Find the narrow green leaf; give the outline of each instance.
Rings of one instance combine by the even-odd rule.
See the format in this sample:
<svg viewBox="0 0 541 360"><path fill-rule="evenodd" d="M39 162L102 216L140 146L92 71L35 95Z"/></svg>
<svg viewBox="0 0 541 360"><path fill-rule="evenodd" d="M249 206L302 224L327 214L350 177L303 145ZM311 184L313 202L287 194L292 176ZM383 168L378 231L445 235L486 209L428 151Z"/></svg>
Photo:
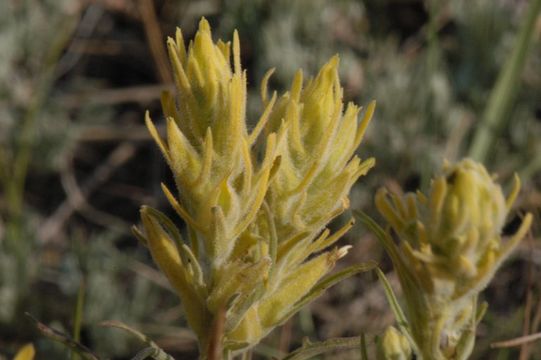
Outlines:
<svg viewBox="0 0 541 360"><path fill-rule="evenodd" d="M406 317L403 311L400 306L395 294L391 286L383 272L378 268L376 268L376 273L379 279L383 285L385 294L395 317L398 323L399 328L406 327L407 329L408 323Z"/></svg>
<svg viewBox="0 0 541 360"><path fill-rule="evenodd" d="M143 234L135 225L131 227L132 233L143 246L148 247L148 242L144 234Z"/></svg>
<svg viewBox="0 0 541 360"><path fill-rule="evenodd" d="M76 306L74 314L73 338L76 342L80 342L80 336L84 307L85 287L84 278L80 283L78 293ZM71 360L79 360L80 356L76 352L72 350L71 353Z"/></svg>
<svg viewBox="0 0 541 360"><path fill-rule="evenodd" d="M285 356L282 360L301 360L310 359L315 356L324 353L332 351L341 350L358 349L360 342L360 337L350 337L348 338L339 338L331 339L321 342L313 343L309 342L305 342L302 347Z"/></svg>
<svg viewBox="0 0 541 360"><path fill-rule="evenodd" d="M397 326L399 327L400 331L407 339L415 353L418 353L416 344L411 333L407 319L394 293L390 284L382 271L377 267L376 272L380 281L382 282L384 289L385 294L388 301L397 321Z"/></svg>
<svg viewBox="0 0 541 360"><path fill-rule="evenodd" d="M130 334L134 336L139 340L149 345L150 346L155 345L153 341L145 335L137 330L133 328L122 322L114 320L107 320L109 321L104 321L99 324L99 326L103 327L107 327L120 329L130 333Z"/></svg>
<svg viewBox="0 0 541 360"><path fill-rule="evenodd" d="M104 327L108 327L120 329L128 332L139 340L147 345L147 347L139 352L134 359L144 359L150 356L156 360L174 360L174 358L159 347L155 342L145 335L139 331L119 321L109 320L111 321L105 321L99 324L100 326ZM153 349L151 353L149 349Z"/></svg>
<svg viewBox="0 0 541 360"><path fill-rule="evenodd" d="M416 277L411 272L409 268L405 265L393 240L388 233L383 230L373 219L363 212L359 211L354 211L354 215L373 233L382 244L392 261L396 272L400 279L401 285L407 283L416 288L420 288ZM377 267L376 273L383 285L386 296L397 321L397 325L402 333L408 340L413 349L417 346L414 341L408 325L407 319L387 279L381 270Z"/></svg>
<svg viewBox="0 0 541 360"><path fill-rule="evenodd" d="M148 347L139 351L131 360L144 360L150 358L154 359L155 360L174 360L174 358L159 349L157 349L152 347Z"/></svg>
<svg viewBox="0 0 541 360"><path fill-rule="evenodd" d="M34 323L38 331L44 336L49 339L60 343L64 345L79 355L82 359L87 360L99 360L99 358L94 354L87 347L76 341L67 335L59 331L49 327L36 319L28 313L26 314Z"/></svg>
<svg viewBox="0 0 541 360"><path fill-rule="evenodd" d="M356 217L372 232L381 243L390 257L394 265L402 263L397 247L392 239L387 232L384 231L372 218L362 211L358 211L354 210L353 212Z"/></svg>

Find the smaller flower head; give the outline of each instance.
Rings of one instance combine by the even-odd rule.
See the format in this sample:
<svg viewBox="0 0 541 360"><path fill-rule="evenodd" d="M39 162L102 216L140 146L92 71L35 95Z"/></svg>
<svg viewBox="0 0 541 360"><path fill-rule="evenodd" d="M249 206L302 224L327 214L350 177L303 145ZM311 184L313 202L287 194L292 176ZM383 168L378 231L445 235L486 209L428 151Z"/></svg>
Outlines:
<svg viewBox="0 0 541 360"><path fill-rule="evenodd" d="M402 195L390 194L384 189L380 189L376 195L376 206L399 237L399 247L387 236L384 244L392 260L401 284L406 305L406 316L414 349L422 358L441 359L466 358L471 352L475 336L475 328L478 321L477 304L477 295L488 283L500 265L524 236L530 227L532 215L526 214L518 231L507 241L502 240L502 230L507 216L520 188L519 178L515 176L513 189L507 199L503 194L502 189L479 163L466 159L454 165L446 164L441 175L433 179L428 197L420 192Z"/></svg>
<svg viewBox="0 0 541 360"><path fill-rule="evenodd" d="M531 214L526 215L518 232L507 241L502 240L502 230L507 216L521 186L517 176L510 195L505 199L501 188L487 172L483 165L472 160L466 159L454 165L445 164L443 174L433 179L428 197L419 192L399 196L391 193L390 197L385 189L380 189L376 196L376 206L398 235L404 254L404 262L415 271L428 292L432 292L439 281L443 282L445 287L453 290L446 295L456 299L472 292L478 292L483 289L501 263L524 236L531 223Z"/></svg>
<svg viewBox="0 0 541 360"><path fill-rule="evenodd" d="M386 330L381 338L378 342L377 347L377 360L410 360L412 355L412 351L408 341L406 337L399 332L395 327L389 326Z"/></svg>

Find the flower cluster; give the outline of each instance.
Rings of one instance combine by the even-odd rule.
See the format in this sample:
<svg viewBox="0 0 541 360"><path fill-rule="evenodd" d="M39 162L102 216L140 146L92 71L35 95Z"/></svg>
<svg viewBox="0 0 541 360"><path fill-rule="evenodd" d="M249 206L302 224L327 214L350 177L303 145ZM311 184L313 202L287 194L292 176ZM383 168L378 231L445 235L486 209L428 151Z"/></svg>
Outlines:
<svg viewBox="0 0 541 360"><path fill-rule="evenodd" d="M384 245L391 257L400 281L405 299L408 334L413 343L412 347L420 359L465 359L471 352L474 343L475 329L480 316L477 307L477 295L485 287L501 264L528 231L532 220L531 213L525 216L519 229L508 241L502 241L502 230L509 211L520 189L519 178L515 177L514 187L506 199L501 188L480 164L468 158L454 165L446 164L442 175L433 179L428 197L420 192L403 195L389 194L385 189L379 190L376 196L376 206L400 239L399 249L392 241L385 241Z"/></svg>
<svg viewBox="0 0 541 360"><path fill-rule="evenodd" d="M167 43L176 83L176 96L166 92L161 98L166 121L166 137L161 136L147 113L146 124L173 173L176 185L176 194L163 185L164 192L172 206L187 225L185 235L161 212L145 206L140 210L144 230L133 229L135 233L149 248L154 260L180 296L189 324L197 335L203 358L211 339L211 325L219 313L226 313L222 343L226 350L242 350L252 346L276 326L281 324L321 291L314 291L337 261L347 253L348 246L327 250L352 226L351 221L333 234L324 226L348 207L348 193L354 182L374 165L373 158L362 162L354 153L362 139L374 109L372 102L358 123L360 108L350 103L344 110L343 93L338 77L338 57L333 57L305 87L301 71L295 76L290 91L280 96L267 94L267 83L272 71L263 78L261 95L265 110L250 132L246 122L246 72L242 70L238 36L235 31L232 43L213 42L209 23L202 18L197 35L186 50L181 31L177 30L176 39L169 39Z"/></svg>

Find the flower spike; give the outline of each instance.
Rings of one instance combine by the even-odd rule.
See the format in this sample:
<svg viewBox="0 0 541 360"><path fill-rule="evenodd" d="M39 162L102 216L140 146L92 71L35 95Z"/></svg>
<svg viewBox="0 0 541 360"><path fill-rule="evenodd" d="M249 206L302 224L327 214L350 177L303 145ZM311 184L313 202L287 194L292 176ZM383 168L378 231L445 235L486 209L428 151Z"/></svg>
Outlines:
<svg viewBox="0 0 541 360"><path fill-rule="evenodd" d="M349 191L355 181L374 165L374 159L362 161L354 154L362 139L374 111L374 103L369 104L362 121L358 122L359 108L349 103L345 111L337 69L339 60L336 55L322 68L317 76L304 85L301 70L295 76L290 91L280 96L273 92L269 99L267 85L273 70L267 72L262 81L261 94L264 109L252 132L246 126L247 76L241 65L240 40L235 30L232 42L213 41L209 23L203 18L194 39L186 49L181 30L166 41L176 86L176 94L162 93L162 106L166 121L166 136L162 137L147 113L145 120L150 133L160 149L174 176L176 192L162 184L163 192L171 205L186 225L188 236L183 236L163 214L146 206L141 209L142 230L134 229L134 233L149 249L155 262L178 294L186 312L187 321L198 337L201 359L205 359L209 345L221 341L225 352L243 352L256 344L274 328L292 316L299 308L335 282L324 278L339 259L347 254L349 246L327 250L353 226L350 222L333 234L324 227L347 208ZM225 313L224 332L217 341L208 326ZM372 266L357 266L340 274L339 279L367 270Z"/></svg>

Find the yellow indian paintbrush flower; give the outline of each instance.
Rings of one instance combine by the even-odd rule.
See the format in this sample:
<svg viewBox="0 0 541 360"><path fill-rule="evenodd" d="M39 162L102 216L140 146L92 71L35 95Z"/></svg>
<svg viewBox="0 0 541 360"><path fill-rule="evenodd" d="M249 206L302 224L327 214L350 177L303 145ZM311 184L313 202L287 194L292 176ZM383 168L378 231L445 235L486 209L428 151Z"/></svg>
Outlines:
<svg viewBox="0 0 541 360"><path fill-rule="evenodd" d="M347 252L348 246L325 251L351 227L350 223L332 235L323 227L347 207L349 190L355 181L374 165L373 158L363 162L353 154L361 141L374 109L374 103L370 104L361 123L357 119L361 109L351 104L343 111L342 92L338 77L338 58L334 56L304 88L301 72L295 78L290 91L281 96L267 97L267 82L272 72L267 73L262 84L263 113L251 131L246 126L246 74L241 67L238 34L234 32L233 43L213 42L209 23L202 18L197 34L186 50L181 31L177 30L176 39L169 39L167 43L176 83L176 96L166 92L161 99L167 124L165 137L161 137L147 112L146 123L173 173L176 185L176 193L162 186L168 200L187 226L187 243L171 220L155 209L143 206L141 215L144 231L134 229L135 235L148 246L155 261L180 296L189 324L198 336L202 359L211 340L211 325L219 312L226 312L222 344L225 350L241 351L255 344L275 327L285 321L329 284L322 279Z"/></svg>
<svg viewBox="0 0 541 360"><path fill-rule="evenodd" d="M532 220L531 213L525 216L519 229L508 241L502 241L502 230L509 211L520 189L519 179L515 176L514 188L506 199L501 188L487 172L483 165L467 159L454 165L446 164L442 175L433 179L429 195L409 193L403 196L388 194L385 189L379 190L376 196L376 204L378 209L392 227L400 239L399 250L391 241L384 244L389 252L401 283L406 305L406 315L417 355L422 359L466 359L472 350L478 318L477 303L477 294L485 288L497 269L528 231Z"/></svg>

